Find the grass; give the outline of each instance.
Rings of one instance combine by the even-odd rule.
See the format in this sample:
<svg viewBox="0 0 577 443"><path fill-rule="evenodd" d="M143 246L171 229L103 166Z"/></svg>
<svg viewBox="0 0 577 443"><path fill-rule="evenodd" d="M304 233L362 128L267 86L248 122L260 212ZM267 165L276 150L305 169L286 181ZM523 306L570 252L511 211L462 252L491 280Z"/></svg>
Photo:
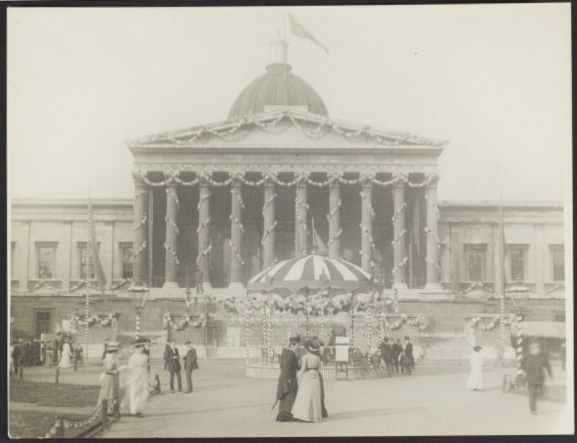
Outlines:
<svg viewBox="0 0 577 443"><path fill-rule="evenodd" d="M30 411L11 411L9 414L9 434L11 438L35 438L44 437L57 420L62 415L57 413L53 413ZM83 416L76 416L67 414L67 418L80 418Z"/></svg>
<svg viewBox="0 0 577 443"><path fill-rule="evenodd" d="M15 402L34 403L45 406L68 407L96 407L96 404L99 392L99 386L91 386L49 383L45 382L33 382L24 380L10 379L9 400Z"/></svg>

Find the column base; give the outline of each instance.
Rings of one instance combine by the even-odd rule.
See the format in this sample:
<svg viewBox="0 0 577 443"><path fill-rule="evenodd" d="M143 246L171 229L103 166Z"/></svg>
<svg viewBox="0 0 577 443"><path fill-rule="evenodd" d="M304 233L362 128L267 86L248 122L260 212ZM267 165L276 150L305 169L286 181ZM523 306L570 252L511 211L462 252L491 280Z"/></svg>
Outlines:
<svg viewBox="0 0 577 443"><path fill-rule="evenodd" d="M428 300L451 300L455 298L455 295L450 291L445 290L441 284L437 283L429 283L422 289L421 294Z"/></svg>
<svg viewBox="0 0 577 443"><path fill-rule="evenodd" d="M178 289L179 287L178 283L176 282L171 282L169 281L164 283L162 289Z"/></svg>
<svg viewBox="0 0 577 443"><path fill-rule="evenodd" d="M238 282L231 282L228 287L229 292L235 296L240 295L245 295L246 293L246 289L242 283Z"/></svg>
<svg viewBox="0 0 577 443"><path fill-rule="evenodd" d="M212 291L212 286L210 282L203 282L202 286L204 294L210 294Z"/></svg>
<svg viewBox="0 0 577 443"><path fill-rule="evenodd" d="M408 289L408 287L407 283L404 283L400 282L398 283L394 283L392 288L397 290L399 291Z"/></svg>

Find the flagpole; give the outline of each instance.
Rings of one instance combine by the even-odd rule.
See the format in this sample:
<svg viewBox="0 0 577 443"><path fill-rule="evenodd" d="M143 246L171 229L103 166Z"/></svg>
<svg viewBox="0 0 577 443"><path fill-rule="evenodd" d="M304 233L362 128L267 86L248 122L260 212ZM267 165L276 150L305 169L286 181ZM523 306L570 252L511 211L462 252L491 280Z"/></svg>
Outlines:
<svg viewBox="0 0 577 443"><path fill-rule="evenodd" d="M500 299L500 351L499 355L502 367L504 363L505 345L505 295L506 289L505 280L504 257L504 227L503 204L503 197L501 192L500 217L499 254L499 266L501 267L500 272L502 272L502 276L500 284L502 291Z"/></svg>
<svg viewBox="0 0 577 443"><path fill-rule="evenodd" d="M90 190L89 188L88 205L88 218L87 229L88 231L86 253L87 264L85 272L85 322L85 343L83 355L85 365L88 364L88 349L90 338L89 326L90 306L90 273L92 264L91 255L92 234L91 231L91 221L92 217L91 210L91 203Z"/></svg>

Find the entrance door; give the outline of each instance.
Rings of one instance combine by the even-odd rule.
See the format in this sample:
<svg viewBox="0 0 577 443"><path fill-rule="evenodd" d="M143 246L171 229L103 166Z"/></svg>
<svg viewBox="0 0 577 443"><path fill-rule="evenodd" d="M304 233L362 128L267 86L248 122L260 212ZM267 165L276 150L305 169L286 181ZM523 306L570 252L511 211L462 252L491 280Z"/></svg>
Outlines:
<svg viewBox="0 0 577 443"><path fill-rule="evenodd" d="M42 333L51 333L51 312L47 311L36 311L35 314L35 325L34 338L40 338Z"/></svg>

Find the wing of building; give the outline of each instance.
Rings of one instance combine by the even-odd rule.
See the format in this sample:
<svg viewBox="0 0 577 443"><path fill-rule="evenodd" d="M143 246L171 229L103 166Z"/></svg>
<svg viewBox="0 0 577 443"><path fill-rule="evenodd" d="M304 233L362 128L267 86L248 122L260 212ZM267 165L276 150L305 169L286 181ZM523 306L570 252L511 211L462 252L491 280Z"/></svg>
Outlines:
<svg viewBox="0 0 577 443"><path fill-rule="evenodd" d="M403 311L421 313L432 320L426 330L410 330L426 348L428 338L460 337L468 318L481 314L491 318L499 313L499 298L513 287L521 288L527 299L527 312L536 320L565 321L563 205L554 203L445 202L437 200L438 160L449 144L445 141L373 127L332 117L318 93L286 64L286 41L272 42L273 57L264 74L256 78L234 100L226 120L131 139L127 144L133 156L135 200L92 201L99 253L110 287L106 303L94 288L91 312L118 315L118 334L133 335L136 299L146 292L148 304L142 314L142 327L148 335L160 337L163 333L163 313L187 310L186 299L198 291L218 298L244 294L247 280L274 262L308 254L312 251L312 225L327 246L329 258L342 258L364 268L383 284L385 293L397 295ZM86 288L83 282L90 269L86 245L86 201L12 201L11 242L11 310L13 333L15 337L39 337L70 326L70 319L84 313ZM212 312L220 327L207 336L191 329L185 334L219 355L242 355L240 321L220 319L218 310ZM91 339L97 344L110 334L110 330L95 327ZM504 258L500 259L501 225L506 242Z"/></svg>

